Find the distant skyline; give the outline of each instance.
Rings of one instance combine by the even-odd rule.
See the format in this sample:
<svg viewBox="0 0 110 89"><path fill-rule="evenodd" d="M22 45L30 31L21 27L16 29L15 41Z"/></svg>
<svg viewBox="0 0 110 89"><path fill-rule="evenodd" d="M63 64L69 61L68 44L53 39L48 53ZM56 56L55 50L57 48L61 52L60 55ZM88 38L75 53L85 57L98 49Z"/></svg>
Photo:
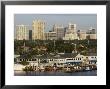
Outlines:
<svg viewBox="0 0 110 89"><path fill-rule="evenodd" d="M68 23L72 23L77 25L77 30L87 30L91 28L89 27L92 27L96 29L97 31L97 14L15 14L14 17L14 27L16 30L16 25L24 24L25 25L29 25L29 29L32 30L32 21L35 20L42 20L46 23L45 28L46 26L45 31L46 32L52 30L54 24L63 25L65 27L69 26L68 25Z"/></svg>

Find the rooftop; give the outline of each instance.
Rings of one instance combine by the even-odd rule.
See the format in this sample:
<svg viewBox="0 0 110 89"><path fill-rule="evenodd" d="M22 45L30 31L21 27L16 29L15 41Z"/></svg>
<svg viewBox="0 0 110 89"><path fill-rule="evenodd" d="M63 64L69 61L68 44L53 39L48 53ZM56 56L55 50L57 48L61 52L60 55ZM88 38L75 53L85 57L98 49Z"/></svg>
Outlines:
<svg viewBox="0 0 110 89"><path fill-rule="evenodd" d="M36 58L41 59L58 59L62 58L60 59L67 58L73 58L77 56L79 54L77 53L66 53L62 54L51 54L37 55L33 55L30 57L29 57L26 55L22 55L19 57L16 58L31 58L32 59ZM85 55L83 56L97 56L97 54L95 53L89 53Z"/></svg>

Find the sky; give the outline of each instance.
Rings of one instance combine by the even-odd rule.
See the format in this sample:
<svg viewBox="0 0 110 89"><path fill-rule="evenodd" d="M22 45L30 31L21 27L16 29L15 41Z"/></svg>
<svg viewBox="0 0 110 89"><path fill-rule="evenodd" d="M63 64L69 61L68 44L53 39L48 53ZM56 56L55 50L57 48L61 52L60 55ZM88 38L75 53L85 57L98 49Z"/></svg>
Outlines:
<svg viewBox="0 0 110 89"><path fill-rule="evenodd" d="M54 24L63 25L65 27L67 27L69 22L70 23L76 24L77 31L78 30L87 30L91 28L89 27L92 27L96 29L97 29L97 15L95 14L15 14L14 17L14 27L15 29L16 25L24 24L25 25L29 25L29 29L32 30L32 21L35 20L42 20L46 23L45 28L45 32L47 32L51 30L52 30Z"/></svg>

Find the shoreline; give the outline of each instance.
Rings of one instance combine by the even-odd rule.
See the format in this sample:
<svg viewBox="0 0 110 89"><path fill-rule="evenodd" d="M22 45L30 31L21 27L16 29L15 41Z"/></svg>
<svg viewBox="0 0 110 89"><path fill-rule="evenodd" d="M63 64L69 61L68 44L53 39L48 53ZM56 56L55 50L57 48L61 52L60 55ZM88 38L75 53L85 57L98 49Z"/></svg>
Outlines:
<svg viewBox="0 0 110 89"><path fill-rule="evenodd" d="M97 70L86 70L88 71L84 71L72 72L67 72L55 71L57 72L53 71L49 71L43 72L44 71L38 72L40 71L26 71L28 72L24 71L14 71L14 76L97 76Z"/></svg>

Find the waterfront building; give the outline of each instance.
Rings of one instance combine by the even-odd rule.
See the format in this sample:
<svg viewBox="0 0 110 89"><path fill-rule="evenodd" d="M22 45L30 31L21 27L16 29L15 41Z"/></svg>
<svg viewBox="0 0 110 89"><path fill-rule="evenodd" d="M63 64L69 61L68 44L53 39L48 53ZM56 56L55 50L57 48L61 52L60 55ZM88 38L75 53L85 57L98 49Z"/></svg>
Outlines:
<svg viewBox="0 0 110 89"><path fill-rule="evenodd" d="M14 58L16 58L20 56L21 55L14 55Z"/></svg>
<svg viewBox="0 0 110 89"><path fill-rule="evenodd" d="M50 66L54 67L54 66L58 67L73 66L81 66L82 62L83 63L87 65L97 65L97 58L96 53L89 53L85 55L83 55L79 53L80 54L74 53L64 53L64 54L50 55L52 54L44 55L35 55L30 58L26 58L25 56L21 56L17 58L16 59L18 63L23 62L21 61L25 61L29 62L29 66L35 66L37 71L38 67L41 68L45 67L46 66Z"/></svg>
<svg viewBox="0 0 110 89"><path fill-rule="evenodd" d="M59 39L63 39L65 32L63 25L57 25L55 24L53 28L53 31L56 32L57 37L58 41Z"/></svg>
<svg viewBox="0 0 110 89"><path fill-rule="evenodd" d="M29 40L29 29L27 25L16 25L16 40Z"/></svg>
<svg viewBox="0 0 110 89"><path fill-rule="evenodd" d="M69 23L68 26L68 31L74 33L76 33L76 24Z"/></svg>
<svg viewBox="0 0 110 89"><path fill-rule="evenodd" d="M14 55L14 63L18 62L16 60L17 57L20 57L20 55Z"/></svg>
<svg viewBox="0 0 110 89"><path fill-rule="evenodd" d="M44 34L45 26L45 22L41 20L34 20L33 23L32 28L33 26L32 33L32 39L35 40L44 40L45 38Z"/></svg>
<svg viewBox="0 0 110 89"><path fill-rule="evenodd" d="M56 32L45 32L45 40L57 40L57 36Z"/></svg>
<svg viewBox="0 0 110 89"><path fill-rule="evenodd" d="M14 64L14 71L22 71L23 68L25 68L25 66L20 64Z"/></svg>
<svg viewBox="0 0 110 89"><path fill-rule="evenodd" d="M95 53L87 53L84 57L84 59L88 59L89 60L88 64L93 64L97 65L97 54Z"/></svg>

